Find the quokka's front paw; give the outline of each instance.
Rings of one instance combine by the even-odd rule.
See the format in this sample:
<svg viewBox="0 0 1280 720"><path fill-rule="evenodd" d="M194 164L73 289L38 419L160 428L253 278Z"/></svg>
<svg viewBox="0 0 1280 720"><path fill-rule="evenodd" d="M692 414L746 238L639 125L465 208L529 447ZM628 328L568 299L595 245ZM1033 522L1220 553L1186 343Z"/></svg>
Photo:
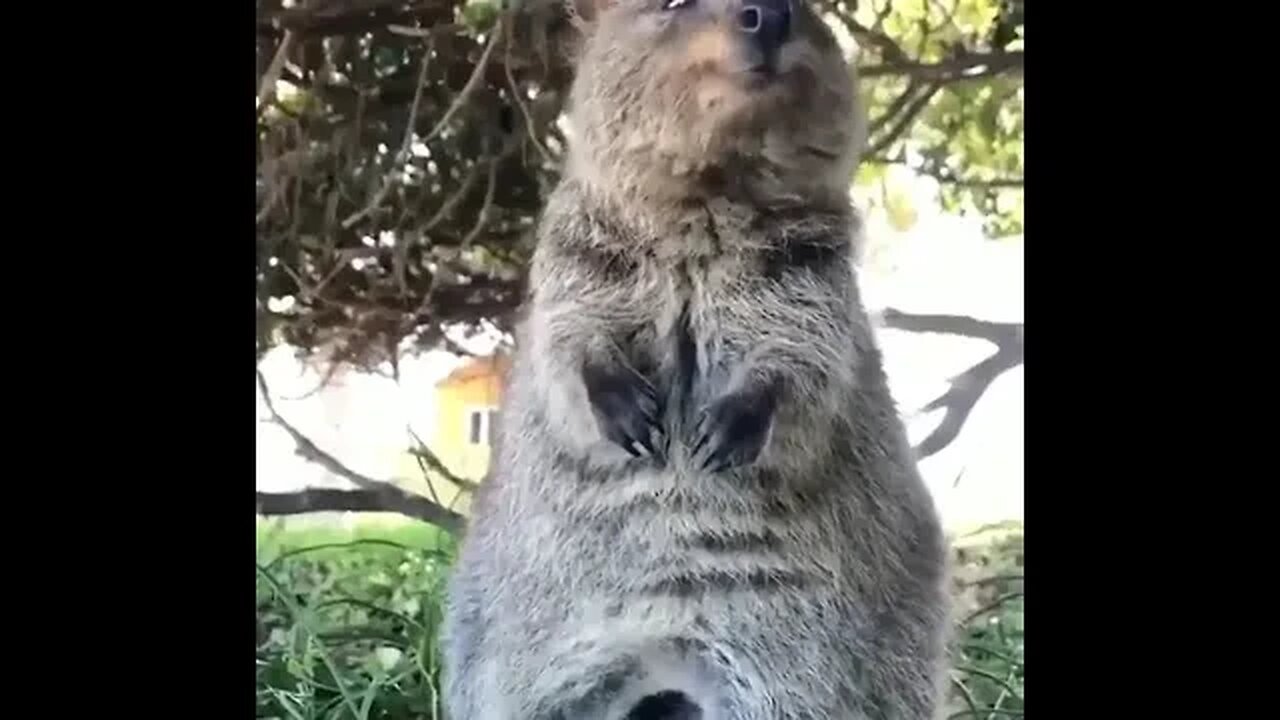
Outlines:
<svg viewBox="0 0 1280 720"><path fill-rule="evenodd" d="M609 367L587 366L584 370L584 380L595 419L606 438L622 447L635 457L641 457L641 448L651 456L660 457L659 448L662 441L662 433L659 421L661 408L656 390L644 377L624 364L619 363Z"/></svg>
<svg viewBox="0 0 1280 720"><path fill-rule="evenodd" d="M777 404L777 393L771 388L758 388L729 393L716 400L703 410L696 431L696 440L692 453L692 459L706 471L717 472L753 463L759 456L769 436Z"/></svg>

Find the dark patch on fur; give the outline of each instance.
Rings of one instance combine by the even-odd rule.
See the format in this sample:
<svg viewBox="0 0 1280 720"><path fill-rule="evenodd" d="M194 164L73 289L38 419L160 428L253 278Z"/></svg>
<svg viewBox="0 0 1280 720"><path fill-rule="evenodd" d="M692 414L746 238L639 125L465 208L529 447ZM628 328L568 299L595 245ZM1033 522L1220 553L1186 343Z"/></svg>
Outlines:
<svg viewBox="0 0 1280 720"><path fill-rule="evenodd" d="M819 490L811 488L804 488L791 491L768 499L765 503L763 509L763 516L768 519L784 520L791 517L808 515L817 511L825 502L825 493Z"/></svg>
<svg viewBox="0 0 1280 720"><path fill-rule="evenodd" d="M699 720L703 717L701 708L697 705L686 695L677 691L663 691L641 699L626 716L625 720Z"/></svg>
<svg viewBox="0 0 1280 720"><path fill-rule="evenodd" d="M705 228L714 245L714 254L719 255L723 250L723 241L716 226L715 217L709 208L704 205L703 209L706 215L706 223Z"/></svg>
<svg viewBox="0 0 1280 720"><path fill-rule="evenodd" d="M848 246L835 245L828 241L800 239L782 242L762 251L761 255L763 276L776 281L788 270L818 271L839 261L848 251Z"/></svg>
<svg viewBox="0 0 1280 720"><path fill-rule="evenodd" d="M689 416L689 402L694 393L694 387L698 371L698 352L691 326L688 301L682 307L675 328L675 385L678 391L678 398L682 405L677 410L684 418Z"/></svg>
<svg viewBox="0 0 1280 720"><path fill-rule="evenodd" d="M592 246L577 246L573 251L578 262L585 268L589 268L594 276L598 276L602 281L612 284L623 284L635 273L638 267L637 259L628 253L606 247Z"/></svg>
<svg viewBox="0 0 1280 720"><path fill-rule="evenodd" d="M607 364L587 363L581 371L595 418L605 436L637 457L641 457L641 449L654 456L662 445L660 417L662 407L657 391L647 379L621 361Z"/></svg>
<svg viewBox="0 0 1280 720"><path fill-rule="evenodd" d="M706 653L709 649L706 643L698 639L689 637L678 636L669 638L666 642L677 654Z"/></svg>
<svg viewBox="0 0 1280 720"><path fill-rule="evenodd" d="M770 494L776 493L784 487L783 478L777 469L765 467L753 468L750 473L750 477L758 491Z"/></svg>
<svg viewBox="0 0 1280 720"><path fill-rule="evenodd" d="M625 687L626 683L642 670L638 661L632 657L624 657L603 668L598 679L587 692L566 703L563 696L558 693L551 693L537 704L529 716L536 720L566 720L570 718L597 717L600 708ZM556 703L556 707L551 707L550 703Z"/></svg>
<svg viewBox="0 0 1280 720"><path fill-rule="evenodd" d="M762 451L771 429L779 399L779 383L752 384L744 389L719 398L707 408L699 419L698 432L693 452L703 470L717 472L747 466L754 462Z"/></svg>
<svg viewBox="0 0 1280 720"><path fill-rule="evenodd" d="M743 573L715 570L679 575L662 580L647 587L645 592L685 598L710 592L725 593L740 590L763 592L784 588L798 590L806 586L806 579L802 573L789 570L757 569Z"/></svg>
<svg viewBox="0 0 1280 720"><path fill-rule="evenodd" d="M703 533L680 541L687 546L714 552L755 552L770 551L778 549L782 543L780 539L773 531L765 529L757 533L743 533L721 534Z"/></svg>

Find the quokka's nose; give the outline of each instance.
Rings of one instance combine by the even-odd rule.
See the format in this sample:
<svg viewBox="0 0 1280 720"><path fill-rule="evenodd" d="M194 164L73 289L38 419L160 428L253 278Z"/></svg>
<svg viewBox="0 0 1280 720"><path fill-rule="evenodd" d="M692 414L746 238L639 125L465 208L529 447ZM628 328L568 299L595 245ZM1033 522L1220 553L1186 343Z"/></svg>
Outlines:
<svg viewBox="0 0 1280 720"><path fill-rule="evenodd" d="M774 69L779 48L788 40L791 30L791 0L746 0L737 17L737 24L740 31L749 38L761 55L757 69Z"/></svg>

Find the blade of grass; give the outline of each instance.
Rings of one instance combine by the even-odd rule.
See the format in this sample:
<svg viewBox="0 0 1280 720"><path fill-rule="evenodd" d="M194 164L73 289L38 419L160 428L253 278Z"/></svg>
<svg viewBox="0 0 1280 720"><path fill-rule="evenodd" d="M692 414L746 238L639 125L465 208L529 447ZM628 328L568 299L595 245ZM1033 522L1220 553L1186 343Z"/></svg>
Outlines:
<svg viewBox="0 0 1280 720"><path fill-rule="evenodd" d="M269 688L270 693L276 701L277 705L281 708L296 720L307 720L298 710L293 707L292 701L285 692L273 688Z"/></svg>
<svg viewBox="0 0 1280 720"><path fill-rule="evenodd" d="M351 597L343 597L319 603L314 609L318 611L322 609L344 605L348 605L365 609L371 612L395 618L409 625L422 632L427 632L426 628L416 620L397 612L370 602Z"/></svg>
<svg viewBox="0 0 1280 720"><path fill-rule="evenodd" d="M977 713L978 704L966 685L954 676L949 679L952 685L959 690L967 705L970 711Z"/></svg>
<svg viewBox="0 0 1280 720"><path fill-rule="evenodd" d="M283 552L267 563L265 567L269 569L288 558L320 550L346 548L363 545L373 545L390 547L402 550L406 552L422 552L422 549L416 548L393 541L376 538L361 538L349 541L328 543L320 543L302 547Z"/></svg>
<svg viewBox="0 0 1280 720"><path fill-rule="evenodd" d="M969 653L978 652L994 658L1002 660L1011 665L1022 666L1022 662L1012 656L985 645L970 643L962 645L962 649Z"/></svg>
<svg viewBox="0 0 1280 720"><path fill-rule="evenodd" d="M360 718L367 718L372 708L373 703L377 696L380 685L379 679L375 677L366 690L361 705Z"/></svg>
<svg viewBox="0 0 1280 720"><path fill-rule="evenodd" d="M359 712L357 704L344 683L333 660L324 644L318 641L317 634L309 625L308 619L285 590L269 572L259 563L255 563L259 575L271 585L295 622L302 626L308 635L309 641L314 640L322 660L328 669L344 700L357 719L364 718Z"/></svg>
<svg viewBox="0 0 1280 720"><path fill-rule="evenodd" d="M967 625L979 617L991 611L998 609L1006 603L1012 600L1023 597L1023 592L1012 592L1001 596L970 614L963 619L961 625Z"/></svg>
<svg viewBox="0 0 1280 720"><path fill-rule="evenodd" d="M986 678L1004 689L1012 697L1022 703L1022 696L1004 678L991 672L975 667L957 665L955 668L956 671Z"/></svg>

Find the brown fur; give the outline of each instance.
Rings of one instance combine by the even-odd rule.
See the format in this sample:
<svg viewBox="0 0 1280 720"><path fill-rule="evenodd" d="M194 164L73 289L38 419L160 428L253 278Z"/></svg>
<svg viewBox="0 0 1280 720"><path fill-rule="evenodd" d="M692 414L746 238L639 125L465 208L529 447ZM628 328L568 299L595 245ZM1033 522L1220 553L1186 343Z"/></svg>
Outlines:
<svg viewBox="0 0 1280 720"><path fill-rule="evenodd" d="M594 15L570 101L574 134L566 178L553 193L541 220L528 297L502 415L494 474L482 487L451 588L446 625L446 700L452 720L621 718L643 698L678 690L709 720L880 718L924 720L936 712L947 618L945 545L931 500L915 468L859 298L850 252L859 226L846 194L861 146L863 125L852 78L826 26L801 3L774 82L758 84L742 74L741 39L728 29L739 0L702 0L679 12L663 13L655 1L621 2ZM625 449L612 431L640 428L653 452Z"/></svg>

